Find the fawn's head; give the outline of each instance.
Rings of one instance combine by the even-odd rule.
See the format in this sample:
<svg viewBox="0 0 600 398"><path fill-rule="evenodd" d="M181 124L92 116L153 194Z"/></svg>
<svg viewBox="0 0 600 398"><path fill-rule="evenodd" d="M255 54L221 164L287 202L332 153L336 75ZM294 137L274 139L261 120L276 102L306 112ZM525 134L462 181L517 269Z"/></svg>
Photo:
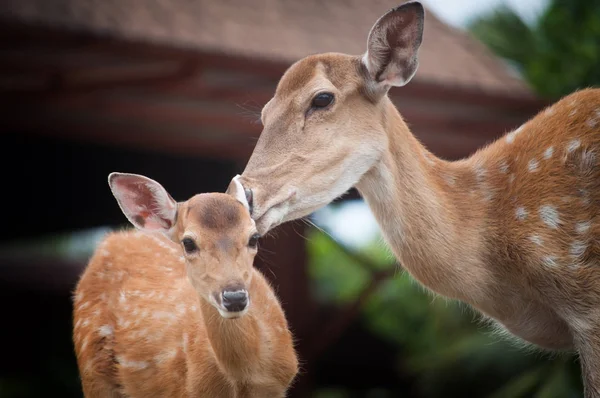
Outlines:
<svg viewBox="0 0 600 398"><path fill-rule="evenodd" d="M109 185L121 209L129 221L139 230L163 234L179 245L186 262L188 277L198 293L218 310L224 318L235 318L245 314L250 304L250 298L247 290L252 277L253 260L257 252L258 235L253 221L250 216L242 187L235 181L229 189L232 195L221 193L208 193L196 195L184 202L176 202L166 190L157 182L141 175L121 173L110 173L109 178Z"/></svg>
<svg viewBox="0 0 600 398"><path fill-rule="evenodd" d="M376 22L368 36L366 53L361 57L335 53L313 55L298 61L288 69L278 84L274 97L263 107L261 118L264 128L240 180L251 203L252 215L261 234L283 222L302 217L329 203L355 185L381 158L388 145L384 109L389 100L386 93L392 86L402 86L409 82L417 70L417 54L422 41L424 10L419 2L409 2L389 11Z"/></svg>

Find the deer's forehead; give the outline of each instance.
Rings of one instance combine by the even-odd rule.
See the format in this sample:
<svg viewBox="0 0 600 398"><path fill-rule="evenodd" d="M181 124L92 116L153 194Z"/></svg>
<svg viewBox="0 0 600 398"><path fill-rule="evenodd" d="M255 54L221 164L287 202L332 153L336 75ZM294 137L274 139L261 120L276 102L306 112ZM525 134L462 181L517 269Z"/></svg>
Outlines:
<svg viewBox="0 0 600 398"><path fill-rule="evenodd" d="M215 236L221 236L229 235L233 231L243 229L249 222L250 217L243 205L229 195L223 194L205 196L199 195L191 199L187 207L185 216L189 227L196 227L208 234L215 234Z"/></svg>
<svg viewBox="0 0 600 398"><path fill-rule="evenodd" d="M357 58L342 54L331 53L327 54L320 54L304 58L291 66L282 77L278 85L276 92L276 97L285 98L297 95L301 91L314 89L316 85L322 84L326 81L333 85L339 89L355 82L359 76L357 65Z"/></svg>

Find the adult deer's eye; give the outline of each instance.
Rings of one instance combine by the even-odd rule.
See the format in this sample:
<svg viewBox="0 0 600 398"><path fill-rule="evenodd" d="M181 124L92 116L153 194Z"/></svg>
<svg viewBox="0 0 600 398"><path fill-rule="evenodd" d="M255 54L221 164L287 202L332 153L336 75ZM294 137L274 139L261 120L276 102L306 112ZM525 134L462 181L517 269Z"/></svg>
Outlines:
<svg viewBox="0 0 600 398"><path fill-rule="evenodd" d="M253 234L250 238L248 244L249 247L252 248L256 248L257 246L258 241L260 237L260 235L258 234Z"/></svg>
<svg viewBox="0 0 600 398"><path fill-rule="evenodd" d="M319 94L313 98L312 103L312 107L315 108L324 108L328 106L333 102L334 98L333 94L329 93L321 93Z"/></svg>
<svg viewBox="0 0 600 398"><path fill-rule="evenodd" d="M182 245L184 246L184 250L189 254L194 252L198 250L197 246L194 241L191 238L187 237L182 240Z"/></svg>

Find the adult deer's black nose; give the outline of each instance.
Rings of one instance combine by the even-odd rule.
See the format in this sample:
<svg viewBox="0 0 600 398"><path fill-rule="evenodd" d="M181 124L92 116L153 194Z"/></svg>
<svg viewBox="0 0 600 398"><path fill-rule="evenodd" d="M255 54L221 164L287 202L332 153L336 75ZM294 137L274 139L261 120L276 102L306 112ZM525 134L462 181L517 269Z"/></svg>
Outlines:
<svg viewBox="0 0 600 398"><path fill-rule="evenodd" d="M229 290L222 291L222 302L225 309L230 312L240 312L247 308L248 302L248 295L247 291L243 289L233 291Z"/></svg>

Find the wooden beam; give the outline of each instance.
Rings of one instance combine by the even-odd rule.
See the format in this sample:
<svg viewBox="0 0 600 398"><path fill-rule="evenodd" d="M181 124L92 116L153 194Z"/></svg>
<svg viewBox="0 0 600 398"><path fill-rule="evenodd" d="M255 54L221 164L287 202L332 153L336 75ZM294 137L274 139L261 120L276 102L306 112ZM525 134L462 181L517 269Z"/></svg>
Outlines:
<svg viewBox="0 0 600 398"><path fill-rule="evenodd" d="M196 128L200 131L207 130L212 127L221 130L229 130L233 132L232 138L236 136L249 137L258 137L262 129L260 125L246 120L244 116L225 112L215 112L209 109L202 108L201 106L184 108L175 104L152 102L144 102L126 98L114 98L83 96L67 96L60 100L46 101L36 101L30 102L38 107L42 106L48 110L55 109L77 112L87 112L100 118L104 117L119 118L126 120L148 122L164 125L166 129L170 126L183 126ZM26 103L19 104L26 107Z"/></svg>
<svg viewBox="0 0 600 398"><path fill-rule="evenodd" d="M248 159L253 149L252 143L245 144L237 140L230 140L226 142L212 142L203 138L199 131L198 138L183 137L175 135L170 131L166 130L159 133L146 131L140 128L136 129L119 127L106 123L86 123L78 121L62 122L40 118L23 119L19 118L2 118L0 122L0 131L18 131L30 134L52 136L82 142L89 142L100 145L117 146L163 153L202 156L215 159L223 159L237 161Z"/></svg>
<svg viewBox="0 0 600 398"><path fill-rule="evenodd" d="M168 87L169 84L180 83L184 86L201 70L200 62L195 59L184 61L171 62L159 61L126 65L102 66L88 65L68 66L29 57L13 57L0 55L0 72L9 75L30 75L46 79L46 86L41 90L36 91L13 89L8 95L18 95L23 92L27 95L49 95L77 93L92 93L96 91L104 90L151 86Z"/></svg>
<svg viewBox="0 0 600 398"><path fill-rule="evenodd" d="M96 51L150 59L187 60L191 58L201 59L204 66L227 70L236 70L271 78L278 81L287 68L296 60L276 59L267 59L263 57L253 57L227 54L195 48L186 48L132 40L128 41L86 32L73 32L61 31L52 28L34 27L8 20L1 24L0 35L0 44L8 44L21 34L30 39L35 38L43 41L49 37L56 42L72 43L80 48L92 49ZM549 103L532 96L513 95L508 92L490 92L477 87L453 86L420 80L418 73L413 82L402 88L392 89L392 95L413 96L442 100L501 107L517 110L524 110L530 113L541 109Z"/></svg>

